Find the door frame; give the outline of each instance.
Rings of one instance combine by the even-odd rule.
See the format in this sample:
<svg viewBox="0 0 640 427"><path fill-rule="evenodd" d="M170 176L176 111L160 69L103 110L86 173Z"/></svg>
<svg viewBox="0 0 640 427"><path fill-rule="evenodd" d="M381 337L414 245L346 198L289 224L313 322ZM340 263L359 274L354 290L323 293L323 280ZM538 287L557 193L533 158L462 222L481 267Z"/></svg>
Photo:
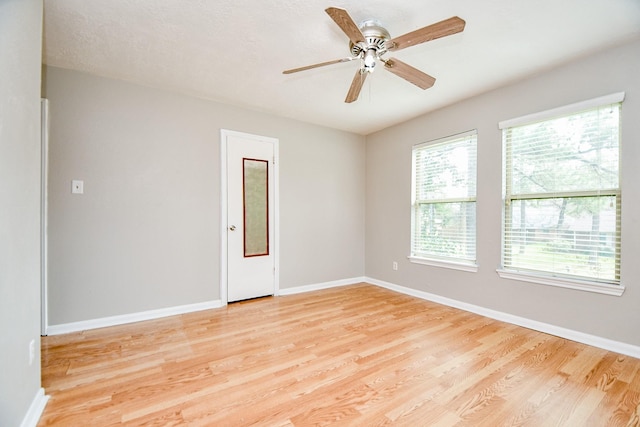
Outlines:
<svg viewBox="0 0 640 427"><path fill-rule="evenodd" d="M48 163L49 133L49 104L48 99L41 98L41 166L40 170L41 174L40 211L40 281L41 335L44 336L48 335L48 242Z"/></svg>
<svg viewBox="0 0 640 427"><path fill-rule="evenodd" d="M228 181L227 162L227 151L228 137L233 136L257 141L266 142L273 144L273 194L269 197L273 197L274 205L273 219L274 223L273 249L274 259L274 295L278 295L279 291L279 232L280 228L279 217L279 139L225 129L221 129L220 137L220 212L220 299L223 305L228 304L228 294L227 290L228 282L228 248L227 244L228 234L228 198L227 185Z"/></svg>

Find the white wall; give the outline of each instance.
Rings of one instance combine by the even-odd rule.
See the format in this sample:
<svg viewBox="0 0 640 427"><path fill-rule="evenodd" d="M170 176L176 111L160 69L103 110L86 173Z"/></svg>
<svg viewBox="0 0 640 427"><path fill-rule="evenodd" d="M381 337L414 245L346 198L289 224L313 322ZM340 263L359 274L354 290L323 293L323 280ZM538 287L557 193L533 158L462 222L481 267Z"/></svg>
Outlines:
<svg viewBox="0 0 640 427"><path fill-rule="evenodd" d="M640 209L640 120L640 41L597 54L509 86L469 99L449 107L367 136L366 261L365 271L368 277L486 308L634 345L640 345L640 225L638 213ZM627 289L621 297L617 297L501 279L495 272L500 263L501 235L501 134L497 127L499 121L532 113L619 91L626 91L622 122L622 280ZM479 272L472 273L409 263L410 226L411 149L414 144L470 130L478 129L477 246ZM392 271L392 261L399 261L399 271Z"/></svg>
<svg viewBox="0 0 640 427"><path fill-rule="evenodd" d="M40 74L42 19L42 0L0 0L0 205L0 334L0 426L17 426L26 419L30 407L40 390L40 233ZM29 366L29 343L35 341L35 358Z"/></svg>
<svg viewBox="0 0 640 427"><path fill-rule="evenodd" d="M50 104L49 245L49 325L57 325L219 299L220 128L278 138L280 142L280 289L364 276L364 210L365 148L364 137L159 90L47 66L45 73L45 95ZM71 195L71 179L84 179L84 195Z"/></svg>

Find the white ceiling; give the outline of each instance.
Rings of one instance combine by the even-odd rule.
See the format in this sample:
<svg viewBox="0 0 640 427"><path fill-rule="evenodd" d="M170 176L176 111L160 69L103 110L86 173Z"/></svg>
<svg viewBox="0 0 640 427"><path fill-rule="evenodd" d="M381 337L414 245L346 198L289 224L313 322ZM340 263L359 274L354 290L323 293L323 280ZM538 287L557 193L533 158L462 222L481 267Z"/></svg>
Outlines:
<svg viewBox="0 0 640 427"><path fill-rule="evenodd" d="M365 135L468 97L523 78L584 55L640 37L640 0L366 0L44 0L44 45L43 60L46 64L166 89ZM356 23L369 19L378 19L394 37L456 15L467 21L464 32L385 55L397 58L437 78L434 88L424 91L379 67L367 80L357 101L349 105L343 102L358 65L357 60L283 76L283 70L349 56L347 37L323 10L330 6L346 8Z"/></svg>

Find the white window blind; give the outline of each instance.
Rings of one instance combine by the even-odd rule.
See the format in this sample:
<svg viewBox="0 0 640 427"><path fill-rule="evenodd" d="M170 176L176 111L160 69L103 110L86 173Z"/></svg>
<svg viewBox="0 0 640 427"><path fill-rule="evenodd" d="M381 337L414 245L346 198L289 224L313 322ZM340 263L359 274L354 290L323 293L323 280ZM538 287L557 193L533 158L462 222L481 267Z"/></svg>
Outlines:
<svg viewBox="0 0 640 427"><path fill-rule="evenodd" d="M475 264L476 256L476 192L477 158L477 131L461 134L414 146L413 151L412 228L411 257L435 259Z"/></svg>
<svg viewBox="0 0 640 427"><path fill-rule="evenodd" d="M564 111L562 116L503 128L505 186L504 207L503 269L547 276L608 284L620 284L621 194L619 182L620 124L621 101L568 113Z"/></svg>

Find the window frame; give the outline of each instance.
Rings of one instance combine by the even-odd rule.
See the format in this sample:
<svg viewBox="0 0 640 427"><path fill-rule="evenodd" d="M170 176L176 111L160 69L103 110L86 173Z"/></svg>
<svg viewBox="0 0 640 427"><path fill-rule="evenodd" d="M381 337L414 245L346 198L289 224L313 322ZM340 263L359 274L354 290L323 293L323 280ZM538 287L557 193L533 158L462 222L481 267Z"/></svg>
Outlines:
<svg viewBox="0 0 640 427"><path fill-rule="evenodd" d="M616 283L611 282L585 279L554 276L554 273L541 271L504 267L507 248L506 239L508 233L506 221L510 206L520 200L544 199L582 197L599 197L612 196L616 198L617 219L621 219L621 168L618 169L618 187L614 188L580 191L561 191L542 193L535 193L509 194L507 186L511 179L510 175L511 170L507 168L506 160L508 155L504 133L510 128L566 117L584 111L612 104L621 104L625 96L624 91L604 96L500 122L498 126L503 132L503 189L502 222L501 257L500 266L496 271L501 278L598 293L619 296L623 294L625 289L620 276ZM618 271L621 277L620 267L622 255L618 256ZM621 226L617 230L619 240L622 240ZM621 157L621 146L619 142L618 149ZM619 124L619 135L623 132Z"/></svg>
<svg viewBox="0 0 640 427"><path fill-rule="evenodd" d="M477 164L477 147L478 133L476 128L468 131L417 144L412 147L412 158L411 213L410 255L406 258L412 263L452 269L470 272L478 272L477 257L477 218L474 214L476 224L474 224L475 234L474 260L470 260L457 257L448 257L435 254L419 253L414 251L416 230L416 211L419 205L426 204L459 203L472 203L477 216L477 184L478 180ZM475 146L475 175L473 176L475 189L475 195L472 197L454 197L435 199L431 199L427 201L417 201L416 164L416 151L428 147L439 146L457 142L465 137L473 137Z"/></svg>

